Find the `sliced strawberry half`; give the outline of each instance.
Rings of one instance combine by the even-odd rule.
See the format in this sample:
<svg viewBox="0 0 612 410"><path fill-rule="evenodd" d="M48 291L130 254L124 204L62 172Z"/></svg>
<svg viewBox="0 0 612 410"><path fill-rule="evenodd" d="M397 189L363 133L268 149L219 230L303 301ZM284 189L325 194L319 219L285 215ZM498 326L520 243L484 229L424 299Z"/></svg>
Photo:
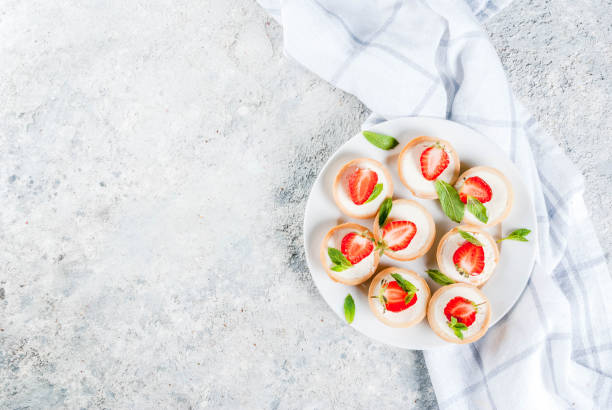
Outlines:
<svg viewBox="0 0 612 410"><path fill-rule="evenodd" d="M406 301L407 292L404 291L396 281L388 282L383 294L386 301L385 307L387 311L395 312L399 312L404 310L415 304L417 300L417 296L416 292L407 304Z"/></svg>
<svg viewBox="0 0 612 410"><path fill-rule="evenodd" d="M410 221L401 220L399 221L391 221L384 226L382 234L386 247L393 251L398 251L406 248L414 237L417 231L416 225Z"/></svg>
<svg viewBox="0 0 612 410"><path fill-rule="evenodd" d="M369 255L373 251L374 245L369 239L355 232L351 232L344 236L341 242L341 253L354 265L358 263Z"/></svg>
<svg viewBox="0 0 612 410"><path fill-rule="evenodd" d="M483 272L485 262L484 251L482 247L473 244L469 242L466 242L456 250L453 256L453 261L458 271L467 276L475 276Z"/></svg>
<svg viewBox="0 0 612 410"><path fill-rule="evenodd" d="M467 197L471 196L475 198L482 203L485 203L490 201L492 197L492 191L490 186L481 178L477 176L469 178L465 180L459 191L460 198L463 203L467 203Z"/></svg>
<svg viewBox="0 0 612 410"><path fill-rule="evenodd" d="M372 193L378 181L378 176L376 172L370 169L355 168L349 176L348 181L349 192L351 199L356 205L360 205L366 202Z"/></svg>
<svg viewBox="0 0 612 410"><path fill-rule="evenodd" d="M437 143L436 144L428 148L423 151L420 158L421 172L425 179L432 181L436 179L449 165L449 157L447 152L446 152L441 144Z"/></svg>
<svg viewBox="0 0 612 410"><path fill-rule="evenodd" d="M457 296L449 301L444 309L444 313L447 319L451 322L451 317L456 317L457 322L465 324L468 327L474 323L478 309L475 303L463 297Z"/></svg>

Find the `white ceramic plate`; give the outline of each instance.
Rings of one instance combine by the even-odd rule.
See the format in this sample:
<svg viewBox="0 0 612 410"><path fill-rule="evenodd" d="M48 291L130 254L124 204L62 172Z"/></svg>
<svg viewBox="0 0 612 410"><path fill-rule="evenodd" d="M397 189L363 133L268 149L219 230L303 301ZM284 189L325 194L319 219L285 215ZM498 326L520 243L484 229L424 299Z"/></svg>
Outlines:
<svg viewBox="0 0 612 410"><path fill-rule="evenodd" d="M348 286L331 281L321 265L319 255L321 243L327 231L337 224L353 221L372 229L373 219L354 219L343 215L333 201L332 187L335 176L344 163L356 158L365 157L374 159L386 165L392 175L394 184L394 199L401 198L414 199L426 207L436 222L436 236L433 246L425 256L413 261L401 262L382 256L378 271L391 265L413 270L426 278L433 294L440 287L427 276L426 269L437 269L435 253L439 239L452 228L458 225L444 215L438 201L414 198L400 180L397 171L397 157L403 146L413 138L422 135L439 137L450 142L458 153L461 164L461 172L476 165L490 166L498 169L507 176L513 185L515 199L509 217L500 224L488 230L496 239L516 229L525 227L532 230L528 242L504 241L500 244L500 260L495 272L482 289L490 300L492 313L491 326L498 322L516 302L524 288L532 271L537 247L536 217L532 199L517 170L498 146L474 130L453 122L434 118L413 117L393 120L378 124L370 130L393 136L399 141L399 145L391 151L384 151L372 145L359 133L349 140L328 160L315 182L307 202L304 219L304 237L307 262L314 281L323 297L340 318L344 321L343 302L348 293L352 293L356 306L355 318L352 326L363 334L386 344L409 349L431 349L449 345L431 330L426 319L412 327L404 329L391 328L378 321L369 308L367 298L369 281L359 286Z"/></svg>

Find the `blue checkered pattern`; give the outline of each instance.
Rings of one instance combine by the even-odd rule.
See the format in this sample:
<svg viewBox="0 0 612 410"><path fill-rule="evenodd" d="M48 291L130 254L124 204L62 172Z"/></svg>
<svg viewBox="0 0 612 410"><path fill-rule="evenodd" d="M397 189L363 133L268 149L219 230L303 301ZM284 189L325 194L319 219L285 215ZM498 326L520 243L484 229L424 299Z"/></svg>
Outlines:
<svg viewBox="0 0 612 410"><path fill-rule="evenodd" d="M583 179L552 138L538 128L536 122L514 98L497 55L480 24L505 6L511 0L475 0L455 1L433 0L357 1L335 0L259 0L262 6L283 26L285 53L332 84L356 96L374 112L363 128L386 119L419 115L447 118L478 130L501 146L522 173L535 201L538 225L538 256L528 285L512 310L478 342L465 346L454 346L424 354L440 408L472 408L612 408L612 280L582 199Z"/></svg>

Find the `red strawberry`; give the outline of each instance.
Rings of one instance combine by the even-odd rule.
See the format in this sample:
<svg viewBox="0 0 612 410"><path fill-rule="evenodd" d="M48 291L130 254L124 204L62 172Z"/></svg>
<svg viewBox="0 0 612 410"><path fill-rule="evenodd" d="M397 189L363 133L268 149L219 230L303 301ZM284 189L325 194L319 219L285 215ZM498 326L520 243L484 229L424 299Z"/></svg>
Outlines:
<svg viewBox="0 0 612 410"><path fill-rule="evenodd" d="M378 181L378 176L376 172L370 169L355 168L355 169L350 175L348 179L349 192L351 199L356 205L360 205L366 202L372 193Z"/></svg>
<svg viewBox="0 0 612 410"><path fill-rule="evenodd" d="M462 323L469 327L469 326L473 324L475 320L477 311L477 305L473 302L463 297L457 296L450 300L447 304L444 310L444 314L449 321L451 321L451 317L455 317L459 323Z"/></svg>
<svg viewBox="0 0 612 410"><path fill-rule="evenodd" d="M401 221L393 221L386 224L383 229L382 235L387 247L393 251L398 251L406 248L410 243L417 231L416 225L413 222L400 220Z"/></svg>
<svg viewBox="0 0 612 410"><path fill-rule="evenodd" d="M467 203L467 197L468 195L478 199L481 203L485 203L490 201L492 196L492 192L491 188L484 180L477 176L469 178L465 180L459 191L460 198L463 203Z"/></svg>
<svg viewBox="0 0 612 410"><path fill-rule="evenodd" d="M421 155L420 160L422 176L423 175L425 179L432 181L436 179L447 167L449 164L449 157L443 146L438 143L424 150Z"/></svg>
<svg viewBox="0 0 612 410"><path fill-rule="evenodd" d="M393 282L389 282L385 289L383 294L387 301L385 307L388 310L392 312L399 312L404 310L415 304L417 300L417 294L415 293L407 305L405 301L407 294L399 285L396 281L391 281Z"/></svg>
<svg viewBox="0 0 612 410"><path fill-rule="evenodd" d="M354 232L351 232L343 237L341 244L341 253L354 265L358 263L372 252L374 245L370 240Z"/></svg>
<svg viewBox="0 0 612 410"><path fill-rule="evenodd" d="M475 276L482 273L485 264L484 261L484 252L482 247L473 244L469 242L466 242L456 250L453 256L453 261L460 273L467 275Z"/></svg>

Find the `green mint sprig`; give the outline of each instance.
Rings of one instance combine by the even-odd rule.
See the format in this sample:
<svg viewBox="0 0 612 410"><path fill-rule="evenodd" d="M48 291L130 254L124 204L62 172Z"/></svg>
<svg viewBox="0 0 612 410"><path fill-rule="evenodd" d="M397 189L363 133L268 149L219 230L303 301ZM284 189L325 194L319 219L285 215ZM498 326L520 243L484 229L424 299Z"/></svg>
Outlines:
<svg viewBox="0 0 612 410"><path fill-rule="evenodd" d="M516 230L512 232L506 237L502 238L497 241L498 243L504 240L512 240L526 242L529 240L525 237L532 231L530 230L525 228L521 228Z"/></svg>
<svg viewBox="0 0 612 410"><path fill-rule="evenodd" d="M398 284L407 294L404 301L406 305L409 304L412 299L418 290L412 283L407 280L397 273L392 273L391 276L395 279Z"/></svg>
<svg viewBox="0 0 612 410"><path fill-rule="evenodd" d="M334 264L330 269L336 272L340 272L345 270L353 266L351 262L343 255L341 251L335 248L328 247L328 253L329 257Z"/></svg>
<svg viewBox="0 0 612 410"><path fill-rule="evenodd" d="M390 198L386 198L382 203L379 209L379 219L378 221L380 229L384 226L392 207L392 199Z"/></svg>
<svg viewBox="0 0 612 410"><path fill-rule="evenodd" d="M482 247L483 246L481 242L476 239L473 235L465 231L458 229L459 234L466 240L474 245Z"/></svg>
<svg viewBox="0 0 612 410"><path fill-rule="evenodd" d="M426 271L432 280L439 284L444 286L447 285L453 284L456 282L438 270L432 269L430 269Z"/></svg>
<svg viewBox="0 0 612 410"><path fill-rule="evenodd" d="M376 184L370 196L365 202L366 203L368 203L372 201L377 198L382 191L383 187L383 184L381 183L377 184Z"/></svg>
<svg viewBox="0 0 612 410"><path fill-rule="evenodd" d="M451 316L451 321L446 324L453 330L455 334L459 339L463 340L463 334L462 332L468 328L465 324L462 323L457 321L457 319L453 316Z"/></svg>
<svg viewBox="0 0 612 410"><path fill-rule="evenodd" d="M441 206L445 214L452 220L459 223L463 218L465 210L465 206L461 200L457 191L455 188L446 182L441 180L436 180L435 187Z"/></svg>
<svg viewBox="0 0 612 410"><path fill-rule="evenodd" d="M391 136L386 135L377 133L370 131L363 131L362 133L368 142L377 147L384 150L390 150L396 147L400 143L396 139Z"/></svg>
<svg viewBox="0 0 612 410"><path fill-rule="evenodd" d="M346 321L350 324L353 322L355 314L355 303L353 298L351 294L350 293L345 297L344 304L344 312Z"/></svg>
<svg viewBox="0 0 612 410"><path fill-rule="evenodd" d="M479 200L471 196L467 196L467 207L468 211L474 215L478 220L486 224L488 222L487 209Z"/></svg>

